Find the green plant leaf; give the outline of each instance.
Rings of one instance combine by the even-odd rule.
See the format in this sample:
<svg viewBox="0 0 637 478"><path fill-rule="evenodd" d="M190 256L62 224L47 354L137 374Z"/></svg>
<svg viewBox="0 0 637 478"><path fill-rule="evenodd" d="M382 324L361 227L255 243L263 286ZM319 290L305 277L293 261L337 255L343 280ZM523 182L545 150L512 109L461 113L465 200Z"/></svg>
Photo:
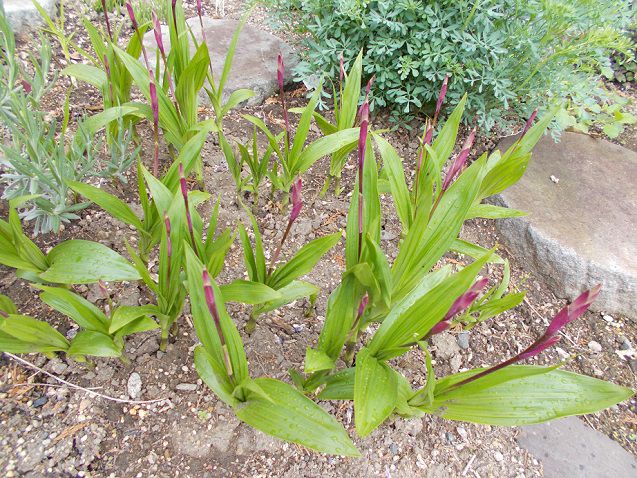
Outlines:
<svg viewBox="0 0 637 478"><path fill-rule="evenodd" d="M71 356L76 355L87 355L103 357L120 357L122 352L121 348L116 345L109 335L94 331L79 331L71 342L70 346L66 353Z"/></svg>
<svg viewBox="0 0 637 478"><path fill-rule="evenodd" d="M48 286L33 284L34 287L43 291L40 295L40 299L48 305L59 312L69 317L82 328L85 329L108 333L108 320L104 313L89 301L65 288Z"/></svg>
<svg viewBox="0 0 637 478"><path fill-rule="evenodd" d="M474 204L469 210L466 219L481 218L496 219L527 216L526 212L510 208L497 206L489 204Z"/></svg>
<svg viewBox="0 0 637 478"><path fill-rule="evenodd" d="M67 349L69 345L68 340L54 328L46 322L35 319L29 316L9 314L8 318L0 317L0 332L8 335L21 342L39 347L39 351L63 351Z"/></svg>
<svg viewBox="0 0 637 478"><path fill-rule="evenodd" d="M151 315L156 313L156 306L151 305L149 306L127 306L123 305L116 308L114 311L109 324L108 333L112 334L134 321L143 316Z"/></svg>
<svg viewBox="0 0 637 478"><path fill-rule="evenodd" d="M548 367L528 366L510 366L470 383L450 391L443 391L451 385L484 369L477 369L446 377L437 383L434 403L424 411L449 419L502 426L516 426L542 422L562 417L596 412L630 398L633 394L634 390L590 377Z"/></svg>
<svg viewBox="0 0 637 478"><path fill-rule="evenodd" d="M219 368L220 364L209 354L208 354L203 346L196 346L194 353L194 359L195 367L200 377L213 392L225 403L230 406L234 406L238 403L237 399L233 396L233 387L227 379L225 367Z"/></svg>
<svg viewBox="0 0 637 478"><path fill-rule="evenodd" d="M108 193L101 189L81 182L73 181L67 181L67 184L75 191L98 205L112 216L117 219L136 228L139 232L144 229L143 225L130 207L125 202L113 195Z"/></svg>
<svg viewBox="0 0 637 478"><path fill-rule="evenodd" d="M274 300L257 306L255 309L255 313L262 314L279 308L296 300L320 293L319 287L305 281L295 280L286 286L277 290L280 295L280 298Z"/></svg>
<svg viewBox="0 0 637 478"><path fill-rule="evenodd" d="M225 302L237 302L247 304L258 304L279 299L282 297L281 293L273 289L262 283L238 279L230 283L219 286Z"/></svg>
<svg viewBox="0 0 637 478"><path fill-rule="evenodd" d="M318 396L319 400L354 400L355 367L350 367L328 376L323 379L322 382L325 386Z"/></svg>
<svg viewBox="0 0 637 478"><path fill-rule="evenodd" d="M81 64L78 63L70 65L61 71L62 74L74 77L91 85L101 90L102 89L107 86L107 77L105 72L101 69L91 65Z"/></svg>
<svg viewBox="0 0 637 478"><path fill-rule="evenodd" d="M8 315L13 314L17 314L17 308L11 299L7 296L3 294L0 294L0 311L1 311Z"/></svg>
<svg viewBox="0 0 637 478"><path fill-rule="evenodd" d="M258 378L254 380L270 399L270 401L255 393L249 393L247 401L236 406L235 410L238 418L253 427L273 436L302 445L306 447L320 452L337 455L352 456L360 456L343 427L330 415L320 407L291 386L278 380L267 378Z"/></svg>
<svg viewBox="0 0 637 478"><path fill-rule="evenodd" d="M355 424L357 432L361 437L365 437L381 424L394 410L397 397L397 385L394 372L388 365L372 356L368 349L364 348L358 352L356 358L354 396Z"/></svg>
<svg viewBox="0 0 637 478"><path fill-rule="evenodd" d="M490 251L487 249L467 241L460 239L455 239L449 247L451 251L471 257L475 259L480 258ZM504 259L500 256L498 254L492 253L487 263L504 264Z"/></svg>
<svg viewBox="0 0 637 478"><path fill-rule="evenodd" d="M344 148L352 148L358 143L359 128L350 128L345 130L339 131L331 135L322 137L314 141L306 147L300 155L295 165L295 171L300 174L308 170L316 161L337 151Z"/></svg>
<svg viewBox="0 0 637 478"><path fill-rule="evenodd" d="M331 370L334 366L334 362L328 355L321 351L313 349L309 347L306 349L306 353L304 365L304 372L310 374L318 371L327 370Z"/></svg>
<svg viewBox="0 0 637 478"><path fill-rule="evenodd" d="M94 283L100 281L133 281L141 279L137 270L123 257L114 251L100 243L83 240L68 240L54 247L47 256L50 266L47 270L38 276L42 279L50 283L78 284Z"/></svg>
<svg viewBox="0 0 637 478"><path fill-rule="evenodd" d="M294 280L311 272L316 264L340 239L342 235L340 231L332 234L315 239L305 245L288 261L284 264L276 268L270 277L268 284L273 288L278 289L284 287L289 284Z"/></svg>

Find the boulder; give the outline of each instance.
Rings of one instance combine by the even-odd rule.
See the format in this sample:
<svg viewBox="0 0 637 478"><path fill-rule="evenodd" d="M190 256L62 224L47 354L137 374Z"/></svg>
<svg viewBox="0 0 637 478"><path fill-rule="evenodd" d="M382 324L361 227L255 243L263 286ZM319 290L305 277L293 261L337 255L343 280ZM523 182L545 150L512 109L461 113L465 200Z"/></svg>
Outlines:
<svg viewBox="0 0 637 478"><path fill-rule="evenodd" d="M39 12L31 0L0 0L0 6L3 6L6 18L13 31L17 34L36 25L42 24L44 20ZM57 0L38 0L38 2L50 17L54 17L57 11Z"/></svg>
<svg viewBox="0 0 637 478"><path fill-rule="evenodd" d="M599 283L603 284L600 296L593 306L594 310L620 313L637 319L637 153L607 141L580 134L567 132L563 134L560 142L556 143L548 136L543 137L534 149L533 156L525 175L517 184L490 199L495 204L528 211L528 216L498 220L496 226L510 249L529 270L541 277L558 297L572 299L583 291ZM515 136L503 140L498 148L503 151L515 141Z"/></svg>
<svg viewBox="0 0 637 478"><path fill-rule="evenodd" d="M253 26L246 24L241 31L235 52L231 71L224 89L224 101L226 101L232 92L238 89L247 88L255 91L255 96L248 100L247 105L258 105L278 91L277 70L277 59L279 52L283 55L286 72L285 78L287 82L291 81L291 70L299 61L289 45L278 38ZM228 19L215 19L203 16L203 23L215 79L219 81L232 37L240 22ZM203 36L199 18L195 17L186 20L198 44L202 41ZM151 58L155 58L156 43L154 34L151 30L144 37L144 43ZM162 29L162 41L168 54L170 46L168 29L165 25ZM202 90L200 96L203 102L208 102L208 95ZM195 47L191 40L191 49L194 54Z"/></svg>

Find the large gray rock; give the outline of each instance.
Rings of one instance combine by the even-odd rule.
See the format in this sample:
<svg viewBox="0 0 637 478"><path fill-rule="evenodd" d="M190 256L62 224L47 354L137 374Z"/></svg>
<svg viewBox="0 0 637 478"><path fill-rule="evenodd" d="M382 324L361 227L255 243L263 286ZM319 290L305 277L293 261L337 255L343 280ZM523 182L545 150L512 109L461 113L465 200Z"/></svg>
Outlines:
<svg viewBox="0 0 637 478"><path fill-rule="evenodd" d="M0 0L0 5L3 5L6 17L14 33L19 33L36 25L43 23L43 19L39 12L31 0ZM54 17L57 7L57 0L37 0L50 17Z"/></svg>
<svg viewBox="0 0 637 478"><path fill-rule="evenodd" d="M564 133L560 143L555 143L548 137L544 137L534 149L533 157L524 176L517 184L491 199L493 203L527 211L529 216L496 221L496 226L513 253L533 272L541 276L556 295L572 299L582 291L599 283L603 284L599 299L593 304L594 309L621 313L637 319L637 154L620 146L582 134ZM503 152L516 139L512 137L504 139L498 148Z"/></svg>
<svg viewBox="0 0 637 478"><path fill-rule="evenodd" d="M545 478L599 478L603 477L622 478L632 478L637 476L637 463L635 457L605 435L586 426L582 421L575 417L569 417L564 419L536 425L522 427L522 431L518 438L519 444L542 462Z"/></svg>
<svg viewBox="0 0 637 478"><path fill-rule="evenodd" d="M283 55L286 72L285 79L288 83L291 79L291 69L298 63L298 59L289 46L277 37L246 24L240 34L234 56L231 72L224 89L224 102L236 89L247 88L252 90L256 93L246 104L251 105L258 105L278 91L277 70L277 59L279 52ZM239 24L237 20L202 18L212 65L215 76L215 81L219 81L232 37ZM144 36L144 43L151 58L155 58L156 43L154 34L151 30ZM199 44L202 40L201 25L197 16L186 21ZM168 28L164 26L162 30L162 41L168 53L170 46ZM205 103L209 99L202 89L201 98ZM191 49L194 53L194 45L191 40Z"/></svg>

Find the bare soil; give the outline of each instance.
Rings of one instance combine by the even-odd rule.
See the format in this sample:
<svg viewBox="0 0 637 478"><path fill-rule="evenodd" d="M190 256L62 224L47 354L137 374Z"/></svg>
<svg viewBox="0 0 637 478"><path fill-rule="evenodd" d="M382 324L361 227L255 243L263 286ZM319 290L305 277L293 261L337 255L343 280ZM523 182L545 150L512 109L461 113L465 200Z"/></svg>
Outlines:
<svg viewBox="0 0 637 478"><path fill-rule="evenodd" d="M158 331L131 336L125 349L132 362L129 366L115 360L97 359L93 368L61 358L23 357L66 382L127 401L127 383L132 373L141 375L142 393L136 400L159 400L152 403L122 403L94 396L3 355L0 361L0 468L5 476L46 477L223 477L230 476L271 477L407 477L490 476L523 477L542 476L541 464L516 444L517 428L481 426L429 417L418 420L391 419L364 440L355 437L352 403L324 402L320 404L344 423L364 457L357 459L323 456L262 434L239 422L199 379L192 363L192 352L197 341L187 308L165 353L158 350ZM499 252L512 262L512 288L528 290L527 298L519 307L471 330L469 349L459 348L455 330L433 343L438 375L497 362L518 352L542 333L549 319L566 303L555 296L503 247L491 221L469 220L461 236L487 247L499 244ZM254 334L242 334L253 376L271 376L288 381L288 368L301 369L306 347L315 344L324 319L327 296L337 284L344 267L343 243L327 254L307 279L322 288L314 313L306 317L307 302L303 300L261 317ZM569 326L558 347L544 353L531 363L551 364L573 355L565 368L635 388L636 358L619 356L626 342L637 345L637 323L624 317L589 313ZM311 239L344 228L355 164L347 164L343 180L345 191L339 196L317 197L328 171L327 158L317 163L304 178L305 205L283 254L290 254ZM38 236L37 243L45 249L70 237L96 239L125 255L124 240L135 241L134 232L93 206L58 235ZM210 139L203 151L206 190L221 197L220 227L233 227L246 217L236 198L233 183L218 147ZM581 418L610 437L637 456L637 406L634 399L602 412ZM65 334L72 325L40 302L32 289L6 268L0 268L0 292L14 298L22 313L49 320ZM287 219L264 186L257 214L268 250L274 250ZM281 108L275 98L256 108L232 113L225 124L230 137L244 142L253 131L239 115L247 112L263 117L270 126L280 126ZM389 256L395 255L400 229L389 197L383 198L383 245ZM416 133L400 129L387 135L404 159L407 169L414 163L417 143ZM151 299L137 284L108 284L119 303L144 304ZM98 93L82 86L71 93L73 112L80 114L101 103ZM219 281L225 282L245 275L239 243L233 245ZM424 356L413 351L396 363L418 385L423 382ZM80 3L66 1L67 29L86 42L85 33L78 25ZM69 81L62 77L45 105L57 118ZM135 199L133 170L128 185L116 184L106 186L133 204ZM249 308L231 304L228 311L242 331ZM94 286L79 286L74 289L100 305L99 293ZM482 139L475 153L494 148L497 136ZM304 104L304 90L289 91L293 106ZM226 5L226 14L236 18L240 11L235 3ZM460 266L469 260L449 254L446 261ZM139 128L152 151L148 124ZM588 347L590 341L598 342L603 349L597 354ZM485 271L496 280L501 272L496 266ZM25 52L32 46L25 37L18 43ZM626 143L630 148L637 145L635 130ZM374 127L386 126L386 118L376 117ZM208 204L201 211L204 217L211 212ZM92 11L89 18L98 23L100 18ZM163 153L164 165L169 163L168 152ZM63 61L60 51L56 57L61 68ZM192 13L195 1L187 2ZM202 115L213 114L203 107ZM215 9L206 1L209 13ZM150 163L152 154L143 156Z"/></svg>

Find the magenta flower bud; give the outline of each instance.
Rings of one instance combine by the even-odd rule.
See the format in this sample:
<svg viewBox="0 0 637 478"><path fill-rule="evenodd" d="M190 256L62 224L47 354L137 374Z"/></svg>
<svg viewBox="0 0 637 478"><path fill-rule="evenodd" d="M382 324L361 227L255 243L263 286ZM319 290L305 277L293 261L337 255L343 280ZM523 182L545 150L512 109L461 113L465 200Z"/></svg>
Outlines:
<svg viewBox="0 0 637 478"><path fill-rule="evenodd" d="M285 72L283 59L281 53L278 54L277 65L277 74L278 84L281 94L283 94L284 82L284 74Z"/></svg>
<svg viewBox="0 0 637 478"><path fill-rule="evenodd" d="M446 75L441 88L437 101L434 117L433 123L436 124L445 97L447 92L448 83L449 75Z"/></svg>
<svg viewBox="0 0 637 478"><path fill-rule="evenodd" d="M178 168L179 175L180 179L180 186L182 195L186 204L188 203L188 192L183 163L180 162Z"/></svg>
<svg viewBox="0 0 637 478"><path fill-rule="evenodd" d="M476 133L476 129L474 128L466 139L462 149L456 158L446 176L442 186L442 191L446 191L453 181L456 176L460 173L466 162L472 146L475 139Z"/></svg>
<svg viewBox="0 0 637 478"><path fill-rule="evenodd" d="M107 77L110 79L111 76L110 67L106 54L104 54L103 59L105 70Z"/></svg>
<svg viewBox="0 0 637 478"><path fill-rule="evenodd" d="M340 60L340 70L339 79L340 83L342 83L345 77L344 60L343 53L341 53Z"/></svg>
<svg viewBox="0 0 637 478"><path fill-rule="evenodd" d="M525 136L532 126L535 119L539 110L535 109L527 121L521 135L520 139Z"/></svg>
<svg viewBox="0 0 637 478"><path fill-rule="evenodd" d="M165 212L164 215L164 220L166 232L167 250L167 255L170 259L172 256L172 252L171 231L171 225L170 220L167 214Z"/></svg>
<svg viewBox="0 0 637 478"><path fill-rule="evenodd" d="M165 52L162 35L161 26L159 19L155 13L156 12L152 12L152 19L154 27L154 35L156 42L158 48L162 56L165 56Z"/></svg>
<svg viewBox="0 0 637 478"><path fill-rule="evenodd" d="M195 240L193 224L191 215L189 210L188 191L183 165L180 161L179 166L180 186L182 195L184 200L185 209L188 228L193 248L196 254L198 255L198 249L196 245Z"/></svg>
<svg viewBox="0 0 637 478"><path fill-rule="evenodd" d="M468 378L450 387L447 391L461 386L485 376L496 371L525 359L531 358L538 355L543 351L557 343L561 339L558 335L559 331L566 325L579 317L587 310L597 297L601 288L601 284L592 289L584 292L579 296L569 305L558 312L550 324L543 336L538 339L525 350L513 357L501 363Z"/></svg>
<svg viewBox="0 0 637 478"><path fill-rule="evenodd" d="M174 26L176 33L177 31L177 24L176 5L176 0L172 0L172 13Z"/></svg>
<svg viewBox="0 0 637 478"><path fill-rule="evenodd" d="M107 6L106 4L106 0L101 0L101 3L104 15L107 28L107 31L110 39L112 40L112 33L109 19Z"/></svg>
<svg viewBox="0 0 637 478"><path fill-rule="evenodd" d="M374 82L375 82L376 75L374 74L370 79L367 84L366 89L366 97L369 95Z"/></svg>
<svg viewBox="0 0 637 478"><path fill-rule="evenodd" d="M299 215L303 205L302 200L302 181L300 177L292 184L292 209L289 221L291 223L295 221Z"/></svg>
<svg viewBox="0 0 637 478"><path fill-rule="evenodd" d="M475 300L484 287L488 284L488 278L482 278L474 283L469 289L469 290L460 296L453 304L447 313L444 320L450 319L459 313L467 309Z"/></svg>
<svg viewBox="0 0 637 478"><path fill-rule="evenodd" d="M434 325L434 326L427 335L427 337L429 337L443 332L449 329L452 323L448 320L443 320Z"/></svg>
<svg viewBox="0 0 637 478"><path fill-rule="evenodd" d="M132 23L134 29L138 31L138 25L134 12L132 5L130 1L131 0L127 0L125 4L128 14Z"/></svg>
<svg viewBox="0 0 637 478"><path fill-rule="evenodd" d="M363 104L361 108L360 115L360 127L358 147L358 160L360 173L362 173L364 162L368 131L369 115L369 104L367 100Z"/></svg>
<svg viewBox="0 0 637 478"><path fill-rule="evenodd" d="M197 0L196 5L198 16L201 17L202 15L202 2L201 0Z"/></svg>
<svg viewBox="0 0 637 478"><path fill-rule="evenodd" d="M151 101L151 108L152 106L154 124L159 124L159 109L157 93L156 88L154 81L151 81L149 85Z"/></svg>
<svg viewBox="0 0 637 478"><path fill-rule="evenodd" d="M28 94L31 93L32 89L32 87L30 83L23 79L20 80L21 85L26 93Z"/></svg>
<svg viewBox="0 0 637 478"><path fill-rule="evenodd" d="M232 365L230 359L222 328L221 326L220 317L217 306L210 276L205 267L203 268L202 276L205 300L210 314L213 318L222 349L226 370L229 376L232 377L233 373Z"/></svg>
<svg viewBox="0 0 637 478"><path fill-rule="evenodd" d="M365 293L359 305L357 316L358 320L362 316L367 306L369 301L369 297L367 293Z"/></svg>

